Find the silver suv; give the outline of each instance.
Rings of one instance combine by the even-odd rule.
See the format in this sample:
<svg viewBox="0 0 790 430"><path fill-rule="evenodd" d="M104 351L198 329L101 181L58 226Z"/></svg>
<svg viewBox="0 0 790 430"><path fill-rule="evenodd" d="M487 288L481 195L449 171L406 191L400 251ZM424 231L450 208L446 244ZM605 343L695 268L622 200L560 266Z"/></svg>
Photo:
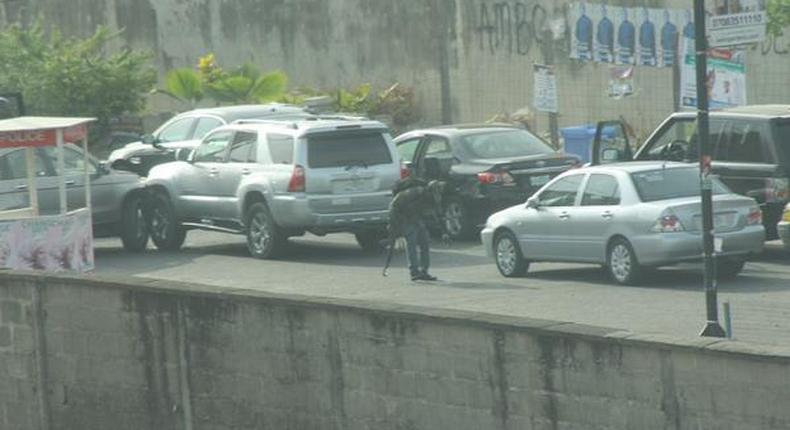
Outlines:
<svg viewBox="0 0 790 430"><path fill-rule="evenodd" d="M380 122L355 119L317 119L290 122L255 120L240 121L217 129L208 134L194 151L181 151L177 161L156 166L150 171L147 181L151 238L159 249L172 250L180 248L189 229L205 229L246 235L249 250L254 257L266 259L280 255L288 238L309 232L318 235L337 232L355 233L358 242L364 249L376 249L386 234L387 215L393 186L405 172L401 168L398 155L387 127Z"/></svg>

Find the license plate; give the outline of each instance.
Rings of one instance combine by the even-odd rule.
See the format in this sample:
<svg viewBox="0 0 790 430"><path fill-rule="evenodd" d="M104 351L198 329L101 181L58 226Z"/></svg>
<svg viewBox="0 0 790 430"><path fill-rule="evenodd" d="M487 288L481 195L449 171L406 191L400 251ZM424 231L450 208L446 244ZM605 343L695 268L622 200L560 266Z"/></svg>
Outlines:
<svg viewBox="0 0 790 430"><path fill-rule="evenodd" d="M726 229L731 228L735 224L736 218L736 213L726 213L722 214L714 214L714 229ZM697 228L701 230L702 228L702 218L700 215L696 215L694 220Z"/></svg>
<svg viewBox="0 0 790 430"><path fill-rule="evenodd" d="M549 175L536 175L538 176L534 176L530 177L530 184L534 187L539 187L544 185L549 181L550 177Z"/></svg>
<svg viewBox="0 0 790 430"><path fill-rule="evenodd" d="M371 180L343 180L341 181L336 181L333 185L333 193L337 194L354 193L359 193L370 192L375 190L375 182Z"/></svg>

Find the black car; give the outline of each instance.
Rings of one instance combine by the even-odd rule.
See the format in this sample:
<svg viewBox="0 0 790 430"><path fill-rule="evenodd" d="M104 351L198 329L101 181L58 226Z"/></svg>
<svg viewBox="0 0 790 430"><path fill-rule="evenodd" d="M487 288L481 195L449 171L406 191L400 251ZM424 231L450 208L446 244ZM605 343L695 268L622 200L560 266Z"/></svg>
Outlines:
<svg viewBox="0 0 790 430"><path fill-rule="evenodd" d="M524 202L536 191L554 177L569 169L580 166L580 158L559 152L547 143L524 129L507 125L454 125L408 132L398 137L395 141L403 162L410 167L411 173L426 180L439 179L449 181L451 191L444 201L444 231L453 238L470 238L493 212Z"/></svg>
<svg viewBox="0 0 790 430"><path fill-rule="evenodd" d="M763 222L768 240L778 239L777 224L781 220L784 207L790 200L790 105L752 105L710 112L710 140L712 151L711 171L736 193L754 198L762 209ZM628 140L624 125L616 121L600 123L593 149L593 164L635 160L662 160L698 163L698 148L696 112L679 112L671 115L650 135L637 152Z"/></svg>
<svg viewBox="0 0 790 430"><path fill-rule="evenodd" d="M176 151L183 148L191 150L195 148L206 134L220 126L229 124L235 121L252 119L271 120L294 120L314 116L303 107L273 103L260 105L244 105L198 109L182 113L174 117L162 125L151 135L143 137L143 141L130 143L119 149L113 150L108 159L109 163L113 163L119 160L125 160L124 169L133 172L145 177L153 166L175 160Z"/></svg>

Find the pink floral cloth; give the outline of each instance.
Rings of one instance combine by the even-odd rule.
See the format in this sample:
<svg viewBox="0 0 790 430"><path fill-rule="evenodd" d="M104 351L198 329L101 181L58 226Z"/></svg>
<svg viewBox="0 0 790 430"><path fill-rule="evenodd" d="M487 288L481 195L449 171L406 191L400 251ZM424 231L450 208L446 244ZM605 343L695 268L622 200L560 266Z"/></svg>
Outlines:
<svg viewBox="0 0 790 430"><path fill-rule="evenodd" d="M91 215L88 210L82 209L63 216L41 216L43 217L0 221L0 268L19 270L40 270L52 272L67 271L84 272L94 270L94 259Z"/></svg>

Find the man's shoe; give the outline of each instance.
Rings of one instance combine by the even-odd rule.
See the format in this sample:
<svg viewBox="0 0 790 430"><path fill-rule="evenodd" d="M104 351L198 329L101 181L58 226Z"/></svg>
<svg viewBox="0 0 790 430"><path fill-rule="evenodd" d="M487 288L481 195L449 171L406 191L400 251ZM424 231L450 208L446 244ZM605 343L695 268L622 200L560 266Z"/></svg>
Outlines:
<svg viewBox="0 0 790 430"><path fill-rule="evenodd" d="M424 272L419 275L419 279L421 280L428 281L437 281L438 279L437 277L433 276L426 272Z"/></svg>
<svg viewBox="0 0 790 430"><path fill-rule="evenodd" d="M412 274L411 277L411 281L416 281L423 280L422 274L418 274L420 273L416 274Z"/></svg>

